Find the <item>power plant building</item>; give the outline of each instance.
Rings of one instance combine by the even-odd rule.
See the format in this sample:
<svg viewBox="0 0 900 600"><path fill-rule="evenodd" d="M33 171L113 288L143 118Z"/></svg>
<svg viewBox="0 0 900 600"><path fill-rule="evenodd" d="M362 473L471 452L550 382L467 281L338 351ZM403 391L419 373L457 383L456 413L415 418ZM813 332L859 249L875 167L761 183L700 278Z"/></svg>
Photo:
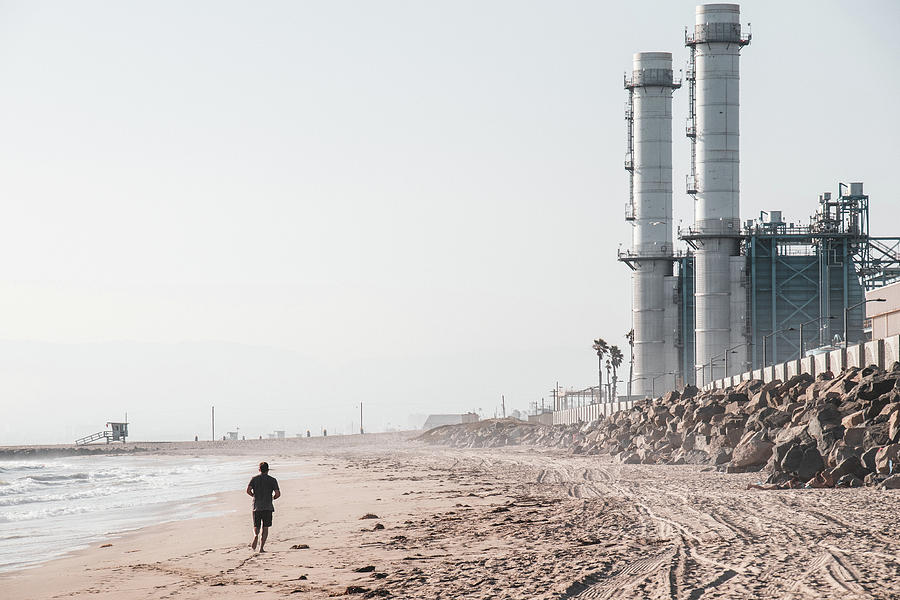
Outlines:
<svg viewBox="0 0 900 600"><path fill-rule="evenodd" d="M731 3L697 6L694 29L684 34L689 57L685 78L689 105L685 132L690 141L691 161L685 191L694 201L694 223L677 231L683 250L674 248L672 217L672 92L682 84L673 78L672 55L663 51L635 53L631 76L626 76L626 169L630 175L630 192L624 217L632 226L632 247L618 255L632 270L634 347L633 395L648 395L688 383L702 385L721 378L801 356L804 352L837 343L862 340L866 292L900 278L899 238L875 238L869 235L869 200L861 183L839 184L836 196L825 192L808 223L783 222L781 210L764 211L758 218L742 220L740 210L739 86L741 53L752 37L740 25L740 7Z"/></svg>

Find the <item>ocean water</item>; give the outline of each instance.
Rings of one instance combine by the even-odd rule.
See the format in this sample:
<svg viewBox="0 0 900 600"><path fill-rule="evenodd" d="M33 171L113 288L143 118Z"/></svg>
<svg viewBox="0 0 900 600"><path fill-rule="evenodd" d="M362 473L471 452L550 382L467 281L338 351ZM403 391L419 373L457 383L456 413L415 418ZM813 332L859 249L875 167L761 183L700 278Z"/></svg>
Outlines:
<svg viewBox="0 0 900 600"><path fill-rule="evenodd" d="M212 514L206 496L218 492L243 489L256 470L256 463L247 459L205 457L199 458L159 456L86 456L40 460L0 461L0 572L28 567L142 526Z"/></svg>

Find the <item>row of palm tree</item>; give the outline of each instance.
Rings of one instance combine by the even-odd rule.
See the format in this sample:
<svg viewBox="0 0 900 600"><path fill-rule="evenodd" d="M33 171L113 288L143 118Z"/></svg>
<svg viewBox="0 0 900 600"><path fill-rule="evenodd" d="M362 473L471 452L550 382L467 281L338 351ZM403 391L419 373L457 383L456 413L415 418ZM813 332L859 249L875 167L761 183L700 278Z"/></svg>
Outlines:
<svg viewBox="0 0 900 600"><path fill-rule="evenodd" d="M610 400L617 394L617 385L618 381L617 370L622 364L624 356L620 348L615 345L610 345L602 338L596 338L593 343L592 348L597 354L599 363L598 370L599 390L603 390L603 375L604 359L606 359L605 365L607 373L607 399ZM633 354L633 329L624 335L632 349L632 356ZM629 382L631 377L629 374Z"/></svg>

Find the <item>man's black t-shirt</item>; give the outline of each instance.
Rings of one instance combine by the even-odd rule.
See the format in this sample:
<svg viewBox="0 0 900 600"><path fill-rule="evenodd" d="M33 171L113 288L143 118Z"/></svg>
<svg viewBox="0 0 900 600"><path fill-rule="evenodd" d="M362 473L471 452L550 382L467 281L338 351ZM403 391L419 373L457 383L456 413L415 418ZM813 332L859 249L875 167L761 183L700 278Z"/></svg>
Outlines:
<svg viewBox="0 0 900 600"><path fill-rule="evenodd" d="M274 511L272 496L274 491L279 489L277 480L267 474L259 474L251 479L249 485L253 492L253 511Z"/></svg>

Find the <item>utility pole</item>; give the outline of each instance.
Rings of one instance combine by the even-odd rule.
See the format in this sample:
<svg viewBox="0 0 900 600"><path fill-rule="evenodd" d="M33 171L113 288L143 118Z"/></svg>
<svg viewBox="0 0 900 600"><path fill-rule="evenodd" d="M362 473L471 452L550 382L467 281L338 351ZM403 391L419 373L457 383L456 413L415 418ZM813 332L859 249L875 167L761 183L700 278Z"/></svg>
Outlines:
<svg viewBox="0 0 900 600"><path fill-rule="evenodd" d="M360 405L360 435L364 434L363 421L363 404L361 400Z"/></svg>
<svg viewBox="0 0 900 600"><path fill-rule="evenodd" d="M625 336L629 344L630 350L629 377L627 388L627 393L629 400L632 395L633 369L634 363L634 329L632 328Z"/></svg>
<svg viewBox="0 0 900 600"><path fill-rule="evenodd" d="M505 401L505 396L501 394L501 398L502 414L503 418L506 418Z"/></svg>
<svg viewBox="0 0 900 600"><path fill-rule="evenodd" d="M212 407L211 413L212 429L212 435L211 440L215 442L215 409L213 405Z"/></svg>

